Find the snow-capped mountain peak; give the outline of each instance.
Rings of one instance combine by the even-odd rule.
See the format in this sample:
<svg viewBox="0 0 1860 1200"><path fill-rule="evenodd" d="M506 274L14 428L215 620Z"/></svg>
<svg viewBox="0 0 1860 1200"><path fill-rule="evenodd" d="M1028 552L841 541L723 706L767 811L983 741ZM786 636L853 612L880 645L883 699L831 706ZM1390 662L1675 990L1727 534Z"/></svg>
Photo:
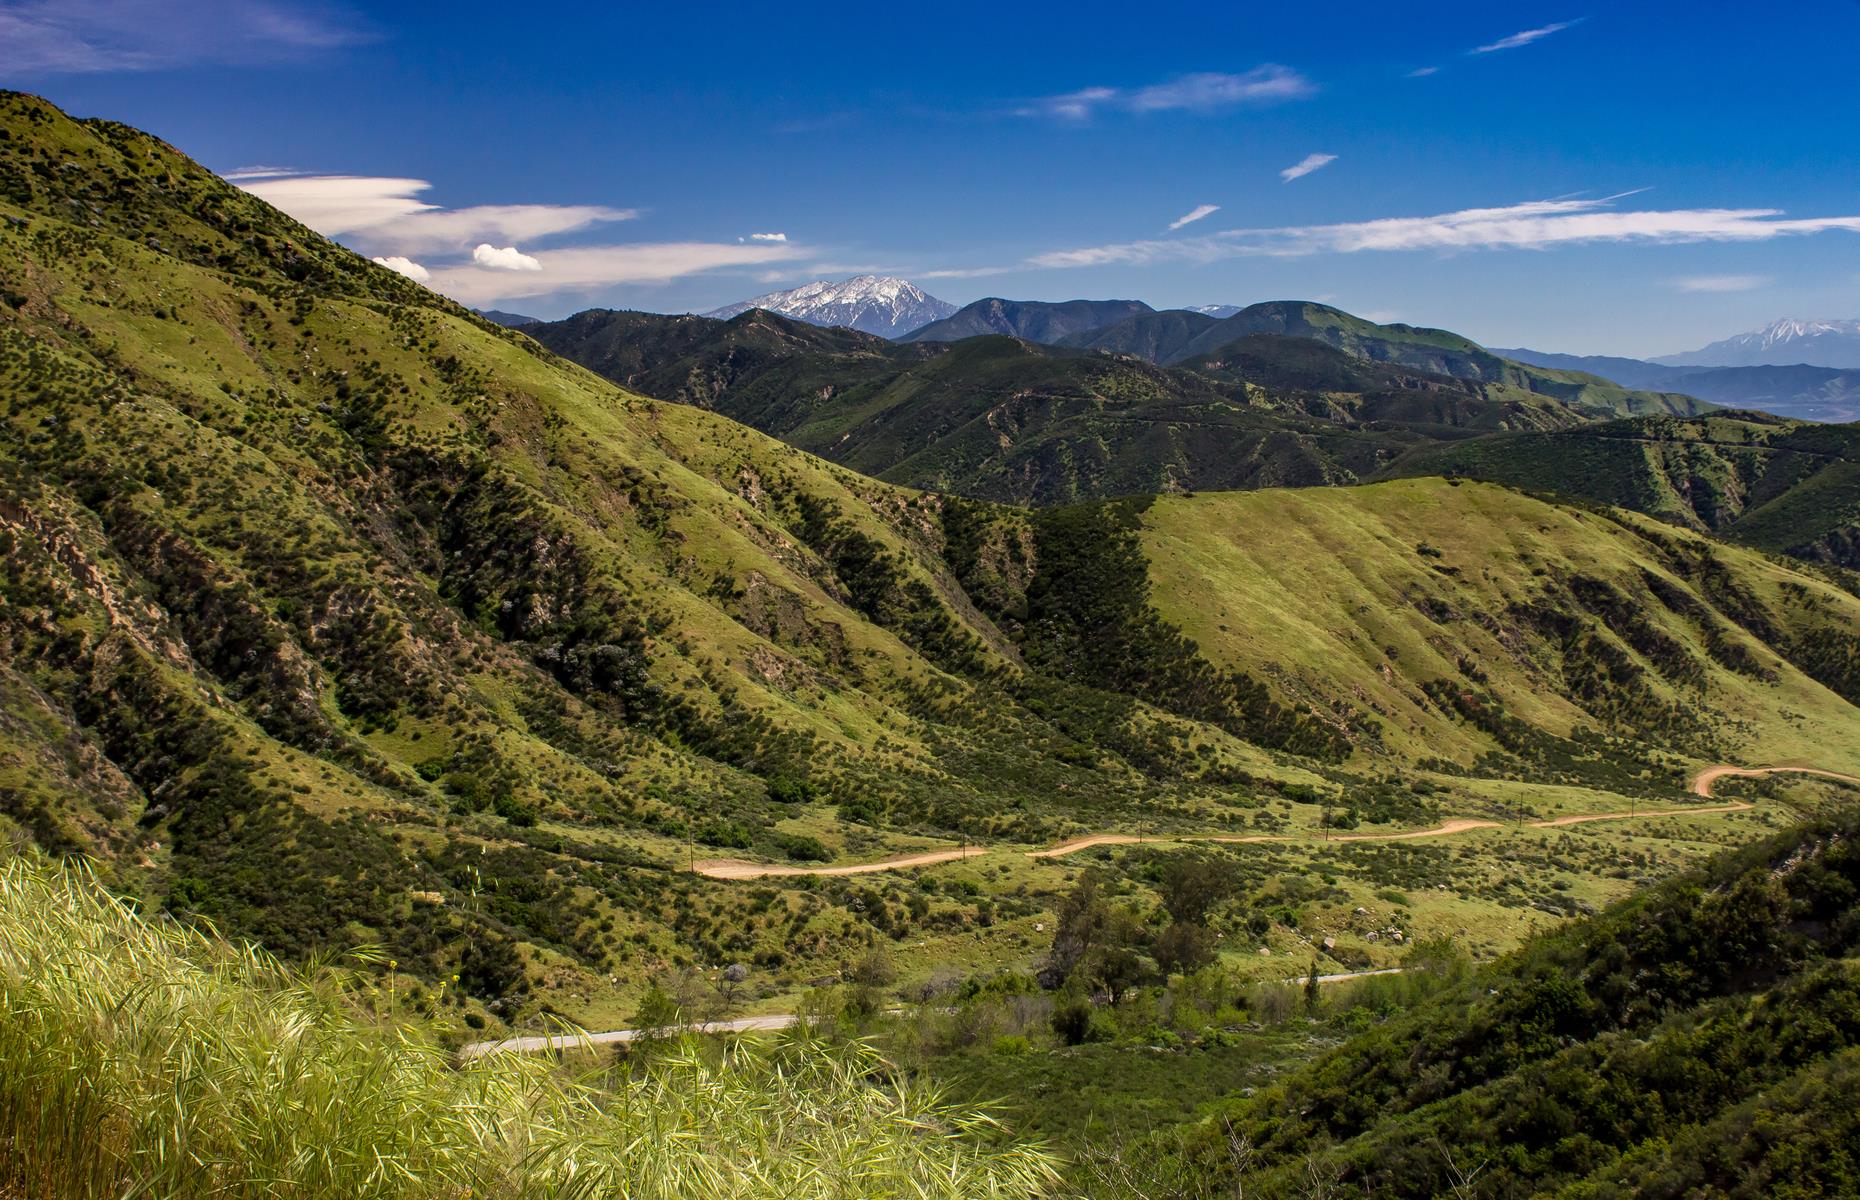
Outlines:
<svg viewBox="0 0 1860 1200"><path fill-rule="evenodd" d="M1783 319L1749 332L1712 343L1699 350L1652 360L1663 365L1720 367L1801 364L1842 369L1860 368L1860 320L1817 319Z"/></svg>
<svg viewBox="0 0 1860 1200"><path fill-rule="evenodd" d="M898 337L955 312L957 307L931 296L907 280L891 277L863 275L842 281L814 281L789 290L771 293L704 313L706 317L727 319L757 307L812 324L845 327L886 337Z"/></svg>
<svg viewBox="0 0 1860 1200"><path fill-rule="evenodd" d="M1736 344L1753 344L1767 347L1787 342L1828 335L1860 335L1860 321L1790 319L1778 320L1761 329L1727 340Z"/></svg>

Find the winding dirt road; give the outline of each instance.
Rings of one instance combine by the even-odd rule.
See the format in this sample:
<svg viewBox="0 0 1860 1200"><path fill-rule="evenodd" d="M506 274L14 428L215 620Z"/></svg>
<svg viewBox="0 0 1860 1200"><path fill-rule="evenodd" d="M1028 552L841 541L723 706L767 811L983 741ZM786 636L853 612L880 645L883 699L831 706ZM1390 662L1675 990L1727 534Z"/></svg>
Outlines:
<svg viewBox="0 0 1860 1200"><path fill-rule="evenodd" d="M1811 767L1781 766L1754 768L1741 768L1725 765L1719 765L1704 769L1693 779L1692 788L1695 795L1711 798L1713 785L1720 779L1728 777L1760 777L1780 773L1792 773L1809 774L1854 784L1860 784L1860 777L1853 776Z"/></svg>
<svg viewBox="0 0 1860 1200"><path fill-rule="evenodd" d="M783 866L732 859L697 860L692 870L713 879L736 880L807 875L848 876L908 869L1000 853L1000 849L970 848L911 853L864 863L822 867ZM1030 858L1049 861L1099 846L1140 844L1146 842L1248 844L1289 843L1319 840L1316 835L1171 834L1148 837L1123 833L1098 833L1070 839L1047 848L1023 852ZM1574 814L1522 823L1527 828L1559 828L1595 822L1674 816L1719 814L1749 810L1752 804L1739 802L1716 805ZM1332 834L1331 842L1375 842L1417 840L1452 836L1476 830L1502 827L1507 823L1489 819L1455 818L1431 828L1380 833ZM1711 799L1714 782L1727 777L1754 777L1786 772L1806 773L1860 785L1860 778L1811 767L1782 766L1753 768L1718 765L1703 769L1690 781L1693 795Z"/></svg>
<svg viewBox="0 0 1860 1200"><path fill-rule="evenodd" d="M691 867L696 873L715 879L734 880L810 875L849 876L923 867L1000 852L982 847L910 853L865 863L819 867L785 866L731 859L698 860ZM1049 861L1099 846L1139 844L1143 842L1253 844L1317 841L1314 835L1169 834L1150 837L1120 833L1101 833L1076 837L1044 849L1023 852L1030 858ZM1523 823L1528 828L1557 828L1602 821L1727 813L1749 810L1752 804L1738 802L1719 805L1574 814ZM1690 782L1693 795L1711 799L1715 782L1728 777L1758 777L1781 773L1802 773L1860 785L1860 777L1810 767L1782 766L1752 768L1718 765L1702 769ZM1334 842L1370 842L1416 840L1451 836L1475 830L1501 827L1506 823L1487 819L1457 818L1431 828L1383 833L1333 834L1328 840Z"/></svg>

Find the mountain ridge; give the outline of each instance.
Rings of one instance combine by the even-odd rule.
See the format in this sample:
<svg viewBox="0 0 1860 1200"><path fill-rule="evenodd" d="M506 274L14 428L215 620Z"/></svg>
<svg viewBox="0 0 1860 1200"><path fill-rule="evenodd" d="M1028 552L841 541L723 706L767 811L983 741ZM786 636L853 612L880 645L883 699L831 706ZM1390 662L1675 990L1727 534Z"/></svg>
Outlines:
<svg viewBox="0 0 1860 1200"><path fill-rule="evenodd" d="M1670 366L1708 366L1715 367L1803 365L1860 370L1860 320L1821 320L1781 319L1761 328L1713 342L1697 350L1652 358L1653 363Z"/></svg>
<svg viewBox="0 0 1860 1200"><path fill-rule="evenodd" d="M1143 301L1123 300L1018 301L988 296L907 335L905 341L953 341L976 336L1003 335L1044 344L1055 343L1072 334L1101 327L1130 316L1156 311Z"/></svg>
<svg viewBox="0 0 1860 1200"><path fill-rule="evenodd" d="M1805 365L1720 367L1672 366L1650 361L1606 356L1587 356L1540 352L1521 347L1492 351L1528 364L1598 375L1627 387L1677 392L1731 408L1755 408L1789 418L1844 423L1860 419L1860 371Z"/></svg>
<svg viewBox="0 0 1860 1200"><path fill-rule="evenodd" d="M843 327L896 339L955 312L957 307L927 294L907 280L862 274L839 282L818 281L715 309L700 315L724 320L753 309L764 309L815 325Z"/></svg>

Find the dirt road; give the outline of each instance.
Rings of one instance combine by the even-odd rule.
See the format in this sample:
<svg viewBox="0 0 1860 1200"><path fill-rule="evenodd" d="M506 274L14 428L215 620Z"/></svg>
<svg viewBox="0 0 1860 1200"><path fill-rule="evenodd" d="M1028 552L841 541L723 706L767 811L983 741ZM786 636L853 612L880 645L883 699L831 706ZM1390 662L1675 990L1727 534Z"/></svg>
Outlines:
<svg viewBox="0 0 1860 1200"><path fill-rule="evenodd" d="M623 1029L611 1031L549 1036L523 1036L497 1041L470 1043L460 1049L463 1058L476 1058L487 1054L506 1051L531 1052L546 1050L569 1050L589 1045L607 1045L634 1041L646 1034L660 1032ZM689 1027L701 1032L741 1032L782 1030L795 1023L798 1018L790 1013L722 1021Z"/></svg>
<svg viewBox="0 0 1860 1200"><path fill-rule="evenodd" d="M824 867L806 867L763 864L737 859L698 860L691 868L697 873L711 878L733 880L807 875L844 876L933 865L968 857L976 857L988 852L979 846L966 848L906 854L869 863Z"/></svg>
<svg viewBox="0 0 1860 1200"><path fill-rule="evenodd" d="M1327 840L1333 842L1375 842L1417 840L1446 837L1481 829L1501 828L1507 823L1488 819L1456 818L1430 828L1379 833L1338 833L1325 840L1318 835L1167 834L1150 837L1119 833L1102 833L1077 837L1044 849L1023 852L1031 859L1051 860L1103 845L1200 842L1230 844L1294 843ZM1001 851L972 846L966 850L951 850L908 854L864 863L825 867L778 866L733 859L700 860L692 867L696 872L715 879L736 880L807 875L848 876L914 868L966 858L978 858ZM1595 822L1673 816L1718 814L1748 810L1751 804L1739 803L1669 809L1638 809L1563 816L1521 823L1525 828L1556 828ZM1810 770L1806 768L1768 768L1748 770L1714 766L1694 779L1693 792L1709 798L1711 781L1726 775L1762 774L1778 770ZM1860 779L1815 770L1819 774L1860 783Z"/></svg>
<svg viewBox="0 0 1860 1200"><path fill-rule="evenodd" d="M1720 779L1730 777L1758 777L1781 773L1794 773L1809 774L1860 785L1860 777L1853 776L1811 767L1781 766L1754 768L1740 768L1727 765L1718 765L1707 768L1699 773L1692 782L1692 791L1700 797L1711 797L1713 785Z"/></svg>
<svg viewBox="0 0 1860 1200"><path fill-rule="evenodd" d="M500 1052L530 1053L547 1050L571 1050L583 1047L626 1043L638 1040L649 1031L622 1029L600 1032L550 1036L522 1036L501 1040L467 1044L460 1049L461 1057L469 1059ZM729 1032L776 1031L786 1029L802 1019L795 1014L773 1014L703 1024L678 1030L712 1033ZM1335 983L1374 976L1400 974L1405 968L1393 967L1322 975L1318 977L1320 983ZM1306 978L1302 976L1283 981L1289 984L1304 983ZM892 1008L888 1013L895 1015L906 1010Z"/></svg>

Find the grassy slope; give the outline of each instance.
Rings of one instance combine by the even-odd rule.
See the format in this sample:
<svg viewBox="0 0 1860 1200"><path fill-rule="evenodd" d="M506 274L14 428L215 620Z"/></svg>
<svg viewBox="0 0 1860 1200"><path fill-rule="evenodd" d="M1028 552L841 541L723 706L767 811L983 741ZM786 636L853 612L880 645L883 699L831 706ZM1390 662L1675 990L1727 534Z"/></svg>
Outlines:
<svg viewBox="0 0 1860 1200"><path fill-rule="evenodd" d="M1393 464L1386 473L1407 476L1454 473L1625 506L1767 550L1854 566L1860 557L1860 435L1853 427L1809 424L1755 413L1728 413L1687 420L1653 417L1550 433L1515 434L1454 446L1418 448Z"/></svg>
<svg viewBox="0 0 1860 1200"><path fill-rule="evenodd" d="M1260 596L1259 627L1317 608L1420 642L1413 598L1283 552L1259 553L1246 573L1125 537L1133 511L1100 507L1028 515L873 483L702 410L633 396L323 240L145 137L12 96L0 103L0 562L0 771L8 832L52 848L101 851L121 884L291 954L379 939L416 975L462 974L473 1013L532 1014L547 1006L617 1023L647 970L741 958L755 962L770 998L872 946L902 941L919 961L1024 962L1065 865L992 864L973 891L934 896L900 880L750 888L702 882L673 869L689 854L871 856L952 836L1037 843L1071 831L1164 819L1181 829L1265 819L1310 831L1318 788L1343 800L1439 751L1396 719L1440 663L1424 655L1399 687L1357 657L1294 657L1214 628L1209 592ZM1559 802L1619 806L1600 789L1677 794L1671 730L1624 725L1609 750L1569 750L1565 633L1518 621L1494 586L1461 596L1472 648L1507 639L1542 668L1505 674L1506 702L1565 758ZM1836 635L1852 604L1818 580L1727 551L1722 580L1696 563L1670 581L1685 603L1762 625L1767 652L1715 615L1707 624L1757 665L1812 649L1824 677L1852 682L1852 649ZM1307 493L1163 501L1143 521L1269 533L1309 519ZM1836 745L1847 712L1779 666L1777 685L1707 669L1712 703L1755 714L1784 696ZM1570 556L1622 557L1618 524L1512 496L1504 521L1564 528ZM1398 535L1447 547L1504 492L1441 488ZM1451 777L1506 742L1435 713ZM1454 802L1498 803L1522 768L1507 760L1455 785ZM1776 720L1687 743L1772 758ZM1393 554L1340 519L1327 555ZM1366 514L1414 484L1346 494ZM1591 725L1621 723L1605 694L1584 701ZM1358 683L1388 697L1389 718L1358 700ZM771 798L770 782L807 784L792 801ZM1512 746L1544 759L1545 746L1501 729ZM1185 626L1221 672L1154 612Z"/></svg>
<svg viewBox="0 0 1860 1200"><path fill-rule="evenodd" d="M650 1070L572 1073L542 1059L501 1053L452 1067L424 1024L397 1019L395 995L347 991L341 975L296 973L269 958L140 917L82 875L18 860L0 865L0 1146L0 1193L77 1200L123 1195L395 1198L628 1196L637 1198L913 1196L948 1200L1037 1194L1052 1175L1044 1153L1022 1144L983 1150L978 1136L999 1133L988 1117L943 1104L911 1082L874 1083L884 1065L858 1048L838 1059L800 1042L769 1054L745 1046L720 1066L689 1050L670 1054Z"/></svg>
<svg viewBox="0 0 1860 1200"><path fill-rule="evenodd" d="M1649 412L1691 414L1710 407L1687 396L1629 390L1600 377L1539 367L1498 357L1468 339L1448 331L1402 325L1379 325L1322 304L1283 301L1256 304L1213 326L1179 347L1164 362L1179 363L1219 356L1233 341L1251 334L1274 334L1316 339L1363 358L1462 379L1504 386L1557 399L1572 408L1598 414L1631 415Z"/></svg>
<svg viewBox="0 0 1860 1200"><path fill-rule="evenodd" d="M631 389L712 409L851 468L893 482L1012 502L1055 504L1106 496L1188 490L1353 482L1417 446L1498 430L1565 428L1588 419L1562 401L1507 384L1467 381L1371 362L1309 338L1253 337L1189 371L1164 369L1129 356L1044 348L1003 336L898 345L860 334L815 329L766 313L748 313L729 322L592 311L525 331L558 352Z"/></svg>
<svg viewBox="0 0 1860 1200"><path fill-rule="evenodd" d="M1493 486L1425 479L1372 487L1158 500L1145 516L1145 539L1161 612L1195 639L1213 660L1273 674L1282 689L1323 707L1375 713L1388 751L1406 760L1432 756L1468 763L1490 744L1478 730L1420 690L1434 678L1488 691L1531 727L1564 735L1598 715L1579 706L1569 680L1576 656L1520 612L1540 597L1588 624L1593 635L1631 658L1652 702L1689 710L1667 734L1677 750L1691 743L1693 756L1785 760L1824 755L1859 764L1845 740L1853 705L1715 611L1684 616L1652 598L1648 575L1682 590L1704 554L1723 563L1769 618L1841 631L1860 618L1860 604L1847 592L1744 551L1720 547L1639 518L1560 508ZM1617 589L1648 630L1585 610L1564 586L1574 578ZM1775 679L1752 678L1719 662L1705 644L1706 628L1748 651ZM1851 694L1851 684L1821 669L1806 647L1791 655ZM1671 641L1670 659L1648 657L1660 634ZM1622 729L1648 714L1621 713Z"/></svg>

